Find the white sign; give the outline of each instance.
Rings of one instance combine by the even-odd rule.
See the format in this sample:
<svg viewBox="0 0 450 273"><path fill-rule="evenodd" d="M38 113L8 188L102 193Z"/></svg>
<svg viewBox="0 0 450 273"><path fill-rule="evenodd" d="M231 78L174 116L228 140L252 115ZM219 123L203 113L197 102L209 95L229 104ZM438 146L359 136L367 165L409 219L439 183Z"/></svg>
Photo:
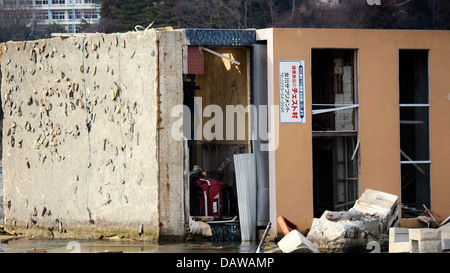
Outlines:
<svg viewBox="0 0 450 273"><path fill-rule="evenodd" d="M280 122L283 123L306 123L305 98L305 85L304 78L305 80L304 61L279 61L279 100Z"/></svg>

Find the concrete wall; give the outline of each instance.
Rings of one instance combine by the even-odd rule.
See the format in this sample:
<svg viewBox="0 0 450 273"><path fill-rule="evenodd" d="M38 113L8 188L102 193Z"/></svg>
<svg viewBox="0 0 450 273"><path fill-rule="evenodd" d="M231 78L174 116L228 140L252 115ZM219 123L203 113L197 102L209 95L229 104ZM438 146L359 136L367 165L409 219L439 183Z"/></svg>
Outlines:
<svg viewBox="0 0 450 273"><path fill-rule="evenodd" d="M1 92L4 115L3 146L3 166L5 217L5 228L22 234L47 235L57 237L89 237L112 236L139 237L138 233L143 233L140 238L157 239L160 231L159 210L158 149L157 127L158 95L158 66L159 52L158 31L149 30L144 32L106 35L100 34L24 42L10 42L0 45L1 52L2 86Z"/></svg>
<svg viewBox="0 0 450 273"><path fill-rule="evenodd" d="M184 141L175 139L172 135L172 126L181 118L172 113L172 109L178 105L183 105L183 56L184 32L182 31L166 31L158 32L159 38L159 64L158 75L159 85L158 94L159 98L158 141L158 153L160 165L159 174L159 206L160 218L159 223L162 240L177 240L184 236L186 231L186 225L188 218L186 207L189 202L188 178L189 166L186 162Z"/></svg>
<svg viewBox="0 0 450 273"><path fill-rule="evenodd" d="M383 191L400 196L401 188L400 184L399 103L399 49L430 49L430 128L431 158L431 208L443 215L450 215L448 200L450 193L450 170L448 166L450 147L448 137L450 130L448 119L450 115L450 78L446 75L450 68L450 56L448 49L450 42L450 31L378 30L325 29L266 29L257 31L258 40L267 40L268 48L268 65L269 101L278 106L279 95L278 90L278 60L305 60L306 72L306 112L311 112L311 48L337 48L358 50L358 63L360 147L360 179L361 192L368 188ZM271 221L275 223L277 215L283 215L304 230L309 228L313 219L312 148L311 115L307 115L307 124L279 124L279 148L270 154L270 169ZM279 122L275 113L271 122Z"/></svg>

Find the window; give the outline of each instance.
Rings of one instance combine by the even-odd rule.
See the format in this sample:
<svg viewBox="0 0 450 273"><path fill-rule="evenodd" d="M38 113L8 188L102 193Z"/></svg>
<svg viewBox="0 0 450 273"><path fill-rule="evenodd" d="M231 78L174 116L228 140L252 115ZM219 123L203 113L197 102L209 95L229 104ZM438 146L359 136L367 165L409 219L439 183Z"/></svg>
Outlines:
<svg viewBox="0 0 450 273"><path fill-rule="evenodd" d="M55 20L64 20L65 18L65 11L52 11L52 19Z"/></svg>
<svg viewBox="0 0 450 273"><path fill-rule="evenodd" d="M401 177L401 189L402 217L406 218L420 216L424 208L423 205L430 209L430 163L429 120L429 100L428 50L399 50L399 83L400 135Z"/></svg>
<svg viewBox="0 0 450 273"><path fill-rule="evenodd" d="M97 15L98 16L96 11L94 10L90 10L92 11L85 11L84 14L84 18L88 20L91 19L97 19Z"/></svg>
<svg viewBox="0 0 450 273"><path fill-rule="evenodd" d="M38 20L47 20L49 19L48 12L46 11L38 11L36 14L37 21Z"/></svg>
<svg viewBox="0 0 450 273"><path fill-rule="evenodd" d="M48 5L48 0L36 0L36 5Z"/></svg>
<svg viewBox="0 0 450 273"><path fill-rule="evenodd" d="M84 3L87 4L94 4L95 2L95 0L85 0Z"/></svg>
<svg viewBox="0 0 450 273"><path fill-rule="evenodd" d="M65 0L52 0L52 4L55 5L64 5L65 4Z"/></svg>
<svg viewBox="0 0 450 273"><path fill-rule="evenodd" d="M76 25L75 28L74 33L80 33L81 31L81 26L80 25Z"/></svg>
<svg viewBox="0 0 450 273"><path fill-rule="evenodd" d="M77 20L81 19L82 18L81 13L82 12L78 10L72 11L74 10L69 10L68 12L68 16L70 20L73 20L75 18ZM74 13L75 11L75 15L74 17Z"/></svg>

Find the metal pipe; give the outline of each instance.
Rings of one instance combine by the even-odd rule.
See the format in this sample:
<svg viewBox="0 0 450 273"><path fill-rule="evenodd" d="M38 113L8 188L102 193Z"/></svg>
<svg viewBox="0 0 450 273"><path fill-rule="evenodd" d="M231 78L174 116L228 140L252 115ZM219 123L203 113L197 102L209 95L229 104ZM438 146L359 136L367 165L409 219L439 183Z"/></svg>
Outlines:
<svg viewBox="0 0 450 273"><path fill-rule="evenodd" d="M200 46L199 48L201 51L204 50L214 55L218 56L227 60L237 65L241 65L239 64L241 63L228 57L224 55L210 49Z"/></svg>

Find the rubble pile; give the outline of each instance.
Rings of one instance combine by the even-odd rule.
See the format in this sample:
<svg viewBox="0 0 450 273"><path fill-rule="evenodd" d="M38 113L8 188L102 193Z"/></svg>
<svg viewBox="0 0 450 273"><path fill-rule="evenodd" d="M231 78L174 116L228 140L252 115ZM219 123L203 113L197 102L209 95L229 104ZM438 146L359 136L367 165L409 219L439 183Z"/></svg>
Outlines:
<svg viewBox="0 0 450 273"><path fill-rule="evenodd" d="M365 252L369 250L396 253L402 252L413 253L433 253L450 252L450 217L444 218L425 207L424 214L416 218L399 219L400 204L397 196L368 188L355 203L353 207L347 211L325 211L320 218L314 218L309 232L306 237L301 234L293 223L281 216L277 219L285 236L277 243L281 252L286 253L353 252Z"/></svg>
<svg viewBox="0 0 450 273"><path fill-rule="evenodd" d="M450 216L444 219L440 215L424 206L425 209L422 215L416 218L404 219L400 219L394 226L389 229L389 253L435 253L450 252Z"/></svg>
<svg viewBox="0 0 450 273"><path fill-rule="evenodd" d="M369 189L368 188L349 211L325 211L320 218L313 219L311 229L307 237L322 252L346 252L361 248L365 249L370 241L375 241L379 243L381 247L387 247L387 236L385 233L390 226L397 218L399 210L398 202L398 196L377 191Z"/></svg>

